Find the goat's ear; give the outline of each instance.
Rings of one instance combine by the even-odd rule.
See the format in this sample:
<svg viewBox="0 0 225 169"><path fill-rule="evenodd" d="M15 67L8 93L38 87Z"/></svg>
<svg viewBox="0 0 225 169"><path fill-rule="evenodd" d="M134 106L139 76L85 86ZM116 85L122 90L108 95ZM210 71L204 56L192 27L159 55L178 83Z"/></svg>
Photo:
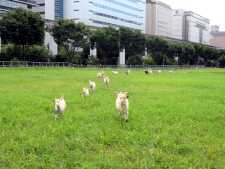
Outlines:
<svg viewBox="0 0 225 169"><path fill-rule="evenodd" d="M126 96L126 98L130 97L128 96L130 95Z"/></svg>

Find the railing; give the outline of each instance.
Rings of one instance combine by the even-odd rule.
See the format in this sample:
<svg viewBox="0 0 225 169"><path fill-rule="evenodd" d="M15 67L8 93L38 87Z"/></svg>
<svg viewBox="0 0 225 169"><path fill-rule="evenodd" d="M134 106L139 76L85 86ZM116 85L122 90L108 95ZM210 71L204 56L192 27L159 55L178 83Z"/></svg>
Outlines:
<svg viewBox="0 0 225 169"><path fill-rule="evenodd" d="M198 69L205 68L205 66L203 65L78 65L66 62L39 62L21 61L0 61L0 67L61 67L80 68L84 68L101 69L105 68L114 69Z"/></svg>

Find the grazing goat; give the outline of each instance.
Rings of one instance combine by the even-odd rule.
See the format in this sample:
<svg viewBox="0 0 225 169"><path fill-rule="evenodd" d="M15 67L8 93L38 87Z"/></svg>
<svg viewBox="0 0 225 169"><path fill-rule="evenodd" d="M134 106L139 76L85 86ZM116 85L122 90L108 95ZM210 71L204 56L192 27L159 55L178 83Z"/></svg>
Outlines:
<svg viewBox="0 0 225 169"><path fill-rule="evenodd" d="M83 88L82 97L89 97L89 92L88 88L84 87Z"/></svg>
<svg viewBox="0 0 225 169"><path fill-rule="evenodd" d="M161 70L157 70L158 73L161 73Z"/></svg>
<svg viewBox="0 0 225 169"><path fill-rule="evenodd" d="M91 93L95 90L96 86L95 82L89 80L90 86L90 91Z"/></svg>
<svg viewBox="0 0 225 169"><path fill-rule="evenodd" d="M101 78L104 78L104 71L102 71L101 74Z"/></svg>
<svg viewBox="0 0 225 169"><path fill-rule="evenodd" d="M172 71L169 71L169 73L172 73Z"/></svg>
<svg viewBox="0 0 225 169"><path fill-rule="evenodd" d="M107 77L105 77L104 80L105 86L109 87L108 86L109 82L109 78Z"/></svg>
<svg viewBox="0 0 225 169"><path fill-rule="evenodd" d="M66 103L64 99L64 94L60 97L62 98L56 99L55 97L55 100L53 100L55 103L55 112L54 110L55 116L55 121L57 117L58 119L57 114L61 114L61 117L63 117L63 113L66 107Z"/></svg>
<svg viewBox="0 0 225 169"><path fill-rule="evenodd" d="M118 96L116 100L116 107L119 112L120 115L122 120L123 120L123 115L124 113L125 121L128 121L128 116L129 112L128 114L129 106L129 102L127 98L130 97L126 95L131 92L125 92L124 94L121 92L119 92L115 91L115 92L117 95Z"/></svg>
<svg viewBox="0 0 225 169"><path fill-rule="evenodd" d="M118 71L112 71L114 75L118 75Z"/></svg>
<svg viewBox="0 0 225 169"><path fill-rule="evenodd" d="M152 70L147 69L149 70L145 71L146 74L152 74Z"/></svg>
<svg viewBox="0 0 225 169"><path fill-rule="evenodd" d="M125 72L128 76L130 74L130 70L125 70Z"/></svg>

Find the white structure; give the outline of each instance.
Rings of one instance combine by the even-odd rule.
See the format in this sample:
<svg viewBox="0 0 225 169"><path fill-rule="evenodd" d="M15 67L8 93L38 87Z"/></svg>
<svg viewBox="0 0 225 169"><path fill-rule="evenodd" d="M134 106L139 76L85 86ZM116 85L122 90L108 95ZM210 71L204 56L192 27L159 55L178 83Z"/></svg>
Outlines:
<svg viewBox="0 0 225 169"><path fill-rule="evenodd" d="M182 9L177 9L173 10L173 38L199 43L201 44L210 45L210 39L212 38L210 35L210 20L203 17L191 11L186 11Z"/></svg>
<svg viewBox="0 0 225 169"><path fill-rule="evenodd" d="M100 27L109 26L113 26L117 28L123 26L128 28L140 30L145 34L145 26L146 4L144 0L122 0L124 1L118 0L78 0L74 1L68 0L64 0L63 7L63 19L72 19L76 22L82 22L86 25L94 29Z"/></svg>
<svg viewBox="0 0 225 169"><path fill-rule="evenodd" d="M145 33L151 35L156 35L161 36L172 37L172 32L173 26L172 28L173 14L172 16L173 11L170 5L164 3L158 0L146 0L146 29Z"/></svg>

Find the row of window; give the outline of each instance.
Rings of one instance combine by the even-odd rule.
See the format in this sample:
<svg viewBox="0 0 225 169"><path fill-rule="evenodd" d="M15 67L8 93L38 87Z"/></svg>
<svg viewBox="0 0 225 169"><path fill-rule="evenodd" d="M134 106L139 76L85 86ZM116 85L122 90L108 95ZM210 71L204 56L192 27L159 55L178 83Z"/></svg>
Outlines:
<svg viewBox="0 0 225 169"><path fill-rule="evenodd" d="M141 18L141 16L136 15L126 12L112 8L105 6L95 3L93 3L94 6L102 8L113 11L127 15L138 18Z"/></svg>
<svg viewBox="0 0 225 169"><path fill-rule="evenodd" d="M55 0L55 20L58 20L58 18L63 18L63 0Z"/></svg>
<svg viewBox="0 0 225 169"><path fill-rule="evenodd" d="M95 23L100 24L108 26L112 26L116 28L125 27L123 26L122 26L114 24L103 22L102 21L92 20L94 24ZM137 29L126 27L127 28L134 30L135 30Z"/></svg>
<svg viewBox="0 0 225 169"><path fill-rule="evenodd" d="M171 35L171 33L159 30L157 31L164 34L168 34Z"/></svg>
<svg viewBox="0 0 225 169"><path fill-rule="evenodd" d="M137 8L132 7L119 2L112 0L104 0L118 5L119 5L127 8L135 10L140 12L143 11Z"/></svg>
<svg viewBox="0 0 225 169"><path fill-rule="evenodd" d="M160 21L158 21L158 23L166 25L171 27L173 25Z"/></svg>
<svg viewBox="0 0 225 169"><path fill-rule="evenodd" d="M16 8L21 7L26 9L27 8L27 4L25 4L21 3L8 0L0 0L0 5L12 8Z"/></svg>
<svg viewBox="0 0 225 169"><path fill-rule="evenodd" d="M163 29L170 30L171 32L172 29L158 25L158 27Z"/></svg>
<svg viewBox="0 0 225 169"><path fill-rule="evenodd" d="M127 0L134 3L137 3L137 0Z"/></svg>
<svg viewBox="0 0 225 169"><path fill-rule="evenodd" d="M129 20L117 17L105 14L93 11L93 14L101 16L110 18L122 21L134 24L139 25L141 25L141 23Z"/></svg>
<svg viewBox="0 0 225 169"><path fill-rule="evenodd" d="M172 12L159 7L158 9L162 11L166 12L170 14L172 14Z"/></svg>
<svg viewBox="0 0 225 169"><path fill-rule="evenodd" d="M160 17L159 15L158 18L169 22L173 22L172 21L165 18Z"/></svg>
<svg viewBox="0 0 225 169"><path fill-rule="evenodd" d="M157 13L167 17L171 18L173 17L160 12Z"/></svg>

